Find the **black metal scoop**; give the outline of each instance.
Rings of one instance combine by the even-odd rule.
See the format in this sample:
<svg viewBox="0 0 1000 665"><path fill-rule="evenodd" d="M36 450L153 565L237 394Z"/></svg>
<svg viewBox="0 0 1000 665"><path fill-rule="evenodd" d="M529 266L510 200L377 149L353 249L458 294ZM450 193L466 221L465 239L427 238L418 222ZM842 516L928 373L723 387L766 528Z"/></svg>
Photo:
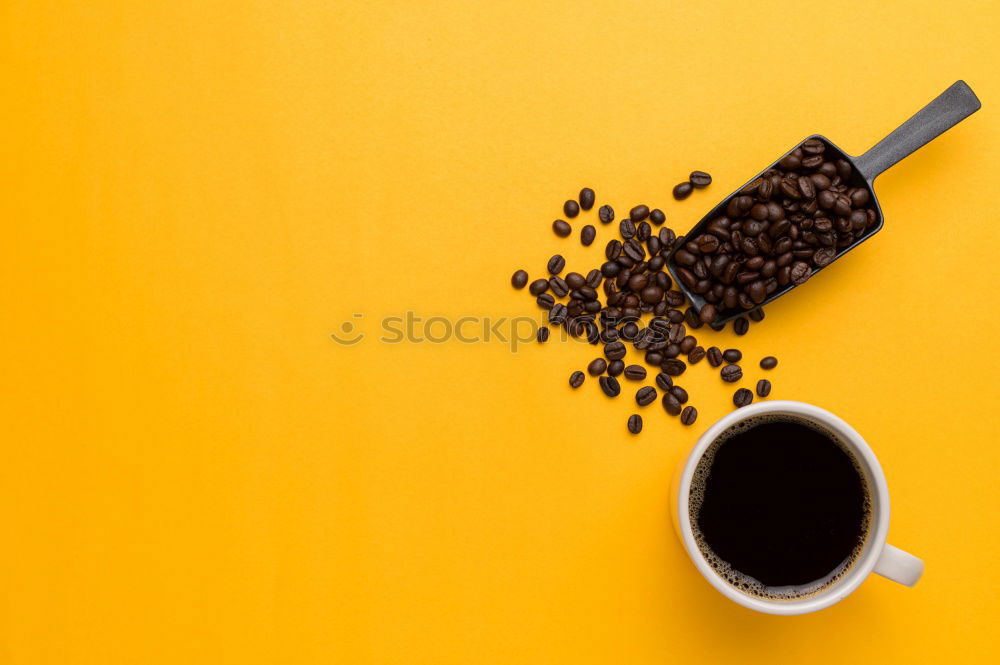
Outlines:
<svg viewBox="0 0 1000 665"><path fill-rule="evenodd" d="M813 135L799 143L729 196L724 199L697 223L685 237L689 239L698 237L713 220L726 214L726 206L733 197L738 196L768 170L777 166L780 161L809 139L818 139L824 143L827 159L844 159L853 167L852 180L846 184L851 187L867 189L870 199L869 205L875 212L876 218L861 235L848 245L837 250L833 260L838 259L882 228L883 215L872 185L875 178L884 171L982 107L979 100L967 84L960 79L904 123L862 155L855 157L847 155L828 139L819 135ZM749 308L724 308L719 304L713 325L718 326L760 307L793 289L797 284L790 282L770 293L760 302ZM675 256L685 243L679 240L667 260L667 267L678 288L682 290L699 312L708 301L680 278ZM823 268L810 266L812 275Z"/></svg>

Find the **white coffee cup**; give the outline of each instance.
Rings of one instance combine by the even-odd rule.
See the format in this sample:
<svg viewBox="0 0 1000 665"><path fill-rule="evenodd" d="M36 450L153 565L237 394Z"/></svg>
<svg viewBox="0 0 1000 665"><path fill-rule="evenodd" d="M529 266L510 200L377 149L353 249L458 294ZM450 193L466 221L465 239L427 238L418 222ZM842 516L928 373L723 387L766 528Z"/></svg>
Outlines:
<svg viewBox="0 0 1000 665"><path fill-rule="evenodd" d="M889 502L887 484L879 462L865 440L846 422L829 412L813 405L791 401L768 401L735 410L712 425L699 439L674 478L671 513L678 533L688 554L701 574L720 592L733 601L751 609L771 614L788 615L808 613L826 608L848 596L873 572L904 585L913 586L921 577L924 566L922 560L886 543L889 520ZM788 600L766 599L751 595L730 584L712 568L697 545L692 529L689 507L691 484L700 459L712 443L725 431L738 422L764 414L793 416L816 424L835 434L859 462L871 492L872 510L869 533L861 553L851 567L831 585L809 596Z"/></svg>

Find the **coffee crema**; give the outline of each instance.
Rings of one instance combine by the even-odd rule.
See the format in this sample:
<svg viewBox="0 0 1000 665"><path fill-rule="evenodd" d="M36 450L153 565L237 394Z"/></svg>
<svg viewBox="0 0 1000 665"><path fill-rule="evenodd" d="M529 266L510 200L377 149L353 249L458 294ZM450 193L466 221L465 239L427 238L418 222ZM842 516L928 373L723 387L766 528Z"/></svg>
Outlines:
<svg viewBox="0 0 1000 665"><path fill-rule="evenodd" d="M728 428L708 447L694 471L689 498L689 513L695 542L706 561L728 583L748 595L771 600L793 600L811 596L832 586L857 562L865 546L872 520L871 489L858 461L835 434L799 416L770 414L749 418Z"/></svg>

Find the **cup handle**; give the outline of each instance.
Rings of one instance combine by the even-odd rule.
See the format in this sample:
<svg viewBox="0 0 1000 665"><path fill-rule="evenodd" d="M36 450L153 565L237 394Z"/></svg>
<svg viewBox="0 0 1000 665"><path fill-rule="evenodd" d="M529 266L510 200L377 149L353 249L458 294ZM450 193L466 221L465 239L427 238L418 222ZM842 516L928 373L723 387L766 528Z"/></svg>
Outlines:
<svg viewBox="0 0 1000 665"><path fill-rule="evenodd" d="M874 572L895 582L908 586L914 586L921 577L924 570L924 561L906 552L886 543L874 567Z"/></svg>

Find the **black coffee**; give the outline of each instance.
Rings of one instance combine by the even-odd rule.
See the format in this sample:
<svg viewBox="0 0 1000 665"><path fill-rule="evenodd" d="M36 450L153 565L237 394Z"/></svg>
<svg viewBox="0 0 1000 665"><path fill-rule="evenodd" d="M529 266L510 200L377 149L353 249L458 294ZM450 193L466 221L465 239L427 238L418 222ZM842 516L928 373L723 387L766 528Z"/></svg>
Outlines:
<svg viewBox="0 0 1000 665"><path fill-rule="evenodd" d="M832 435L804 421L784 416L764 416L741 422L722 435L706 452L696 470L690 497L690 515L700 549L711 566L734 586L755 596L773 599L792 599L807 596L828 587L856 561L869 530L871 504L868 486L855 459Z"/></svg>

